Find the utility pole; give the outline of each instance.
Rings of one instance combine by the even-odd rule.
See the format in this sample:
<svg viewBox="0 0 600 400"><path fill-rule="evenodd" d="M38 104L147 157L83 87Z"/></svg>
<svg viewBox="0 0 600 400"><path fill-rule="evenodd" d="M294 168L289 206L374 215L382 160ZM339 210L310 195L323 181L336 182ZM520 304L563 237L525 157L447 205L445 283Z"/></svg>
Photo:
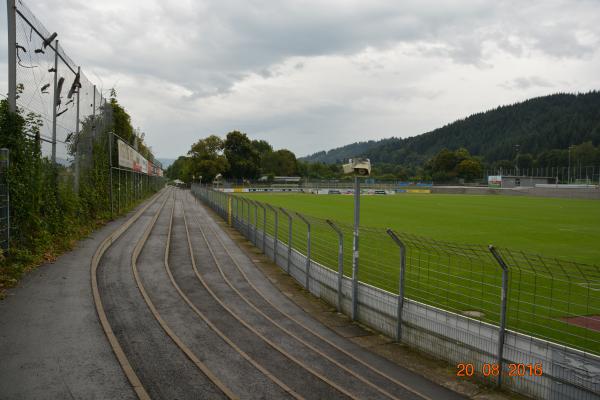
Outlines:
<svg viewBox="0 0 600 400"><path fill-rule="evenodd" d="M15 0L7 0L7 17L8 39L8 103L10 112L16 112L16 54L17 50L16 45L16 15Z"/></svg>

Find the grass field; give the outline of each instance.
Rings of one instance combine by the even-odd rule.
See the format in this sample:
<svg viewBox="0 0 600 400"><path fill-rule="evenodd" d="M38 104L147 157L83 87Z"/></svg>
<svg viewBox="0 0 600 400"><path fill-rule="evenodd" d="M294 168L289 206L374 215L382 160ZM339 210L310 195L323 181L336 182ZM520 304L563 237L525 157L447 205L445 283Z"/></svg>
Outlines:
<svg viewBox="0 0 600 400"><path fill-rule="evenodd" d="M568 317L600 315L600 275L598 267L573 264L568 261L600 265L600 201L497 196L404 194L393 196L361 196L361 244L359 280L397 294L400 258L398 249L382 228L391 228L400 233L407 246L407 264L405 286L406 297L458 313L476 311L482 313L481 320L496 324L499 320L500 304L501 270L487 249L488 244L512 249L503 253L511 270L508 301L508 325L511 329L600 354L600 332L566 323ZM344 273L349 277L351 268L353 197L343 195L272 194L243 194L251 199L315 217L311 221L311 258L330 269L337 269L337 236L322 219L331 219L344 223ZM299 219L294 217L292 247L306 253L306 225ZM287 243L288 227L287 218L279 212L278 238ZM233 206L242 219L254 221L254 210L241 209L240 202L234 201ZM274 235L274 217L272 212L266 212L266 232ZM259 230L263 225L262 210L257 208ZM546 257L529 256L529 253L539 253ZM438 243L425 238L448 242Z"/></svg>
<svg viewBox="0 0 600 400"><path fill-rule="evenodd" d="M458 195L403 194L392 196L361 196L361 225L372 227L381 227L441 240L474 244L488 244L585 263L600 265L600 202L592 200L539 198L534 197ZM353 196L339 195L269 194L248 194L249 198L265 202L317 217L328 218L349 224L353 223Z"/></svg>

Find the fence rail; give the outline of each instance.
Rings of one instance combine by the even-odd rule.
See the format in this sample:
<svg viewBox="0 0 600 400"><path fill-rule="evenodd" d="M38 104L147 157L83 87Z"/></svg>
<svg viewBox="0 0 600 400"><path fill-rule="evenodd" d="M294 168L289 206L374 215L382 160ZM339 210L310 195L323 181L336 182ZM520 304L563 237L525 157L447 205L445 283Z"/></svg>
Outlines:
<svg viewBox="0 0 600 400"><path fill-rule="evenodd" d="M218 192L193 184L192 192L217 212L312 293L327 300L343 312L411 346L453 363L472 363L482 379L540 399L554 398L595 399L600 392L600 268L501 248L444 242L387 229L360 227L360 262L358 270L352 271L352 246L352 225L311 217L228 193ZM511 376L511 370L520 364L543 370L542 376Z"/></svg>

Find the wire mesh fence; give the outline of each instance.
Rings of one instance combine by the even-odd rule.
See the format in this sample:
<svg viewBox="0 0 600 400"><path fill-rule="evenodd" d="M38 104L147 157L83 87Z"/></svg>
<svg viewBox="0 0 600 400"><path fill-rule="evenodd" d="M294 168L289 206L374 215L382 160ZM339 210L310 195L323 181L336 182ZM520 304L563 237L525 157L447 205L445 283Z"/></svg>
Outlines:
<svg viewBox="0 0 600 400"><path fill-rule="evenodd" d="M11 198L15 206L10 208L10 225L6 229L12 240L22 248L38 249L38 243L50 243L52 239L40 240L41 232L48 232L50 236L62 232L57 228L64 219L74 219L81 223L105 219L132 206L163 184L162 167L153 157L140 136L127 122L118 124L113 112L127 115L114 96L108 102L102 89L97 87L67 53L60 43L60 35L46 28L22 0L8 0L8 97L1 102L9 120L20 121L7 128L7 134L0 138L0 147L8 147L14 160L7 174L11 185ZM119 139L114 132L125 132L126 139Z"/></svg>
<svg viewBox="0 0 600 400"><path fill-rule="evenodd" d="M78 132L81 123L91 116L99 115L106 102L105 98L68 55L60 44L56 34L50 32L39 20L22 0L15 1L16 66L17 105L21 110L23 115L35 115L41 122L39 136L43 155L62 165L69 165L73 160L73 154L70 150L69 140L72 134ZM88 147L79 149L80 151L89 150Z"/></svg>
<svg viewBox="0 0 600 400"><path fill-rule="evenodd" d="M500 175L520 177L538 177L551 178L548 183L596 185L600 185L600 166L596 165L589 165L579 161L574 158L573 163L566 165L523 168L505 168L489 169L484 171L483 178L487 178L489 176Z"/></svg>
<svg viewBox="0 0 600 400"><path fill-rule="evenodd" d="M596 393L600 386L600 267L588 265L502 248L446 242L381 228L360 226L360 248L357 268L353 270L352 226L340 222L304 215L240 196L211 190L194 185L191 191L218 211L221 216L273 259L313 293L324 290L311 286L325 284L317 276L320 266L338 276L336 283L326 285L334 294L333 301L340 310L347 299L351 304L350 310L358 309L368 320L369 309L377 310L395 325L392 331L397 337L412 343L420 341L425 349L443 358L459 358L471 353L459 352L452 348L443 350L456 355L438 354L439 348L427 349L433 342L424 345L423 331L435 331L436 337L445 336L453 343L468 342L486 356L478 368L488 366L489 372L498 381L502 380L503 362L507 378L515 361L534 366L544 358L535 352L544 347L554 358L562 356L563 362L552 361L553 371L546 371L548 378L566 380L570 384L584 385L583 393ZM578 371L576 376L563 376L562 369ZM499 365L495 376L490 365ZM434 322L442 325L434 329ZM415 328L422 333L414 335ZM398 299L393 305L390 298ZM511 382L513 388L519 384Z"/></svg>

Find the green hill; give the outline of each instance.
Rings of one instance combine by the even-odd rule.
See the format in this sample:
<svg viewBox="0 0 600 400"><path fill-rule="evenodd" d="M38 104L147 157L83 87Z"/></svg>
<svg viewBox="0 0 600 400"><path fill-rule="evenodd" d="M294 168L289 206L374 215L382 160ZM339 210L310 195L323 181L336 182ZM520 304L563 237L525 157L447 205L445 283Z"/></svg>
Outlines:
<svg viewBox="0 0 600 400"><path fill-rule="evenodd" d="M489 162L505 159L513 159L515 154L514 145L520 145L520 153L530 153L534 156L551 149L566 149L571 145L590 141L595 145L600 144L600 91L592 91L587 93L575 94L556 94L535 98L519 103L498 107L492 110L475 114L424 134L403 139L394 137L378 141L360 142L307 156L302 159L311 162L339 163L343 159L354 156L366 156L376 163L389 163L409 165L420 165L443 148L453 150L462 147L467 148L471 154L481 156Z"/></svg>

